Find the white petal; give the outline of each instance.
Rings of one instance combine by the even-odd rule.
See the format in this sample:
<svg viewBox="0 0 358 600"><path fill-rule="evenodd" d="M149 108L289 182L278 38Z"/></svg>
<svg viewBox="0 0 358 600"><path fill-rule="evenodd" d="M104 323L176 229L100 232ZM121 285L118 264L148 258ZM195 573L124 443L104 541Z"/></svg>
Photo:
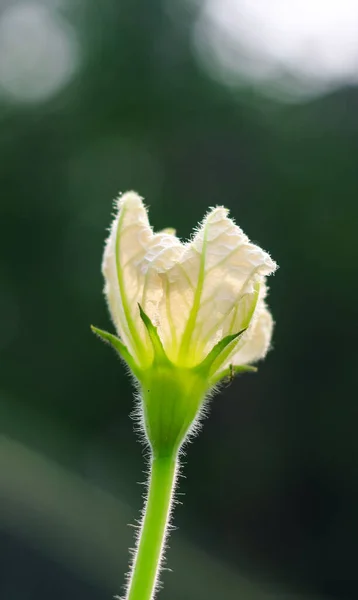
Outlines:
<svg viewBox="0 0 358 600"><path fill-rule="evenodd" d="M133 191L122 196L118 202L118 211L113 223L106 245L103 262L103 272L106 282L105 291L112 316L118 332L132 354L141 362L151 356L152 348L146 331L139 315L138 302L158 328L165 348L170 358L191 364L201 361L217 341L230 333L235 333L248 326L255 311L255 318L245 335L231 354L230 361L251 361L261 357L269 344L270 315L264 305L264 277L274 271L276 266L267 253L249 241L246 235L227 216L227 209L215 208L208 214L191 242L183 245L171 228L154 234L149 224L147 212L140 197ZM259 301L258 296L258 283L261 287Z"/></svg>
<svg viewBox="0 0 358 600"><path fill-rule="evenodd" d="M112 317L118 333L133 354L138 356L140 354L141 340L146 340L146 335L143 330L143 326L140 320L137 302L141 301L145 282L145 275L140 267L140 265L154 236L149 224L146 210L140 197L134 192L128 192L119 199L117 207L118 211L110 231L106 244L102 265L102 269L105 280L105 292ZM160 295L158 287L151 292Z"/></svg>
<svg viewBox="0 0 358 600"><path fill-rule="evenodd" d="M105 292L112 317L118 333L125 343L130 351L140 362L142 353L151 355L152 348L143 324L140 318L138 304L139 302L147 314L156 325L159 313L158 306L163 294L163 282L160 274L170 267L182 252L182 244L174 234L174 230L165 230L155 235L150 226L146 209L140 197L134 192L129 192L120 197L117 207L118 211L111 228L105 249L102 267L103 274L105 278Z"/></svg>
<svg viewBox="0 0 358 600"><path fill-rule="evenodd" d="M248 325L245 321L255 293L255 282L274 271L276 266L267 253L248 241L247 235L227 217L227 210L223 208L215 208L207 215L191 243L187 244L180 258L166 273L166 291L160 304L161 314L169 310L164 307L170 305L172 327L162 327L162 334L165 346L170 346L174 330L177 338L176 349L182 360L190 353L190 360L200 360L213 346L217 341L229 333L233 333Z"/></svg>
<svg viewBox="0 0 358 600"><path fill-rule="evenodd" d="M154 325L158 326L160 336L164 342L162 331L171 329L171 317L167 310L170 301L167 297L167 282L165 274L179 259L183 251L183 245L175 235L164 232L160 232L153 235L150 246L142 262L141 267L145 276L145 285L142 296L141 303L145 311L151 319ZM160 295L154 291L160 289ZM166 309L162 310L165 303ZM172 332L175 338L175 331Z"/></svg>
<svg viewBox="0 0 358 600"><path fill-rule="evenodd" d="M254 318L252 325L247 334L247 338L243 340L242 344L240 343L237 349L227 362L227 366L230 364L237 366L253 363L265 357L270 347L273 328L273 320L270 312L262 301L256 310L257 314Z"/></svg>

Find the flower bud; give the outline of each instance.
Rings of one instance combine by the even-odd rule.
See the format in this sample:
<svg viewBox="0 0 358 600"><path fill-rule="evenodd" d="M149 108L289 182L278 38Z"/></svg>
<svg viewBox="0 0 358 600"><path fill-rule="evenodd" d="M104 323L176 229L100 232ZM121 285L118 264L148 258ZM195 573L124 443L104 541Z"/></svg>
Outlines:
<svg viewBox="0 0 358 600"><path fill-rule="evenodd" d="M220 207L210 210L190 241L183 243L176 236L174 230L168 229L155 234L149 224L147 211L140 197L135 192L127 192L118 200L116 213L105 248L103 266L107 303L119 337L93 328L96 333L112 344L129 366L141 387L143 424L154 453L165 454L178 449L195 422L205 397L215 385L227 376L246 370L253 370L252 364L264 357L270 345L273 325L272 317L266 306L266 277L275 271L276 266L268 254L256 245L252 244L240 228L229 218L227 209Z"/></svg>

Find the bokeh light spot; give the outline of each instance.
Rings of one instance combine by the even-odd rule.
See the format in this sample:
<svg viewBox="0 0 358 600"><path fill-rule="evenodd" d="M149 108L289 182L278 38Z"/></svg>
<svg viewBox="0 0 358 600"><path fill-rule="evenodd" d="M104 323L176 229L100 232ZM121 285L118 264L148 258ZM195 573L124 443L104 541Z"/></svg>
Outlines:
<svg viewBox="0 0 358 600"><path fill-rule="evenodd" d="M72 27L53 10L38 3L20 3L9 7L3 12L0 21L0 92L10 100L18 102L37 102L46 100L58 92L71 80L79 65L79 50L77 37Z"/></svg>
<svg viewBox="0 0 358 600"><path fill-rule="evenodd" d="M319 0L257 0L206 0L199 14L194 30L194 45L199 59L216 79L229 83L249 82L261 86L273 86L278 94L299 97L316 95L345 84L358 83L358 3L354 0L344 0L338 2Z"/></svg>

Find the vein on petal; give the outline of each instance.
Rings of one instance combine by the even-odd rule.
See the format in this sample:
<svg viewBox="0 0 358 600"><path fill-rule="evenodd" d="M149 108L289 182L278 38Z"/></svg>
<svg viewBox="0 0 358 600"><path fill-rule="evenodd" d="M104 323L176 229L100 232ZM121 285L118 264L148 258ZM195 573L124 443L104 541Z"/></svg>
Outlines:
<svg viewBox="0 0 358 600"><path fill-rule="evenodd" d="M123 275L123 271L120 262L121 237L120 232L126 210L123 205L122 211L118 218L115 242L115 251L117 274L118 284L124 312L128 327L134 343L140 356L142 356L143 350L143 345L141 341L137 330L133 320L129 306L124 284Z"/></svg>

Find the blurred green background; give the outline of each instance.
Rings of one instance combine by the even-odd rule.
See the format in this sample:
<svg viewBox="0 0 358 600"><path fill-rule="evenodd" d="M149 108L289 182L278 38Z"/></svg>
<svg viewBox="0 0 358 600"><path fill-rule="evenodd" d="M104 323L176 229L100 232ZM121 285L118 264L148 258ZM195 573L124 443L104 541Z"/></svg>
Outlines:
<svg viewBox="0 0 358 600"><path fill-rule="evenodd" d="M358 194L358 119L357 62L332 64L322 59L343 48L334 36L328 37L328 51L299 37L297 57L291 50L272 58L262 49L253 57L244 42L251 31L257 45L268 31L249 25L245 36L235 29L235 19L248 3L244 0L215 2L102 0L17 2L0 1L0 328L0 593L2 600L97 600L120 594L134 532L127 524L136 522L142 504L144 452L132 431L133 390L121 362L90 333L90 324L111 329L102 291L101 256L115 196L132 188L145 197L155 229L172 226L186 239L209 206L224 204L249 236L270 252L281 268L271 280L269 301L276 323L273 348L257 374L239 377L212 401L210 414L199 437L188 447L183 471L174 521L179 528L170 538L167 565L173 572L164 572L161 600L301 600L356 599L358 595L358 479L356 307ZM321 4L321 19L310 29L321 35L328 6ZM347 7L336 3L338 17Z"/></svg>

